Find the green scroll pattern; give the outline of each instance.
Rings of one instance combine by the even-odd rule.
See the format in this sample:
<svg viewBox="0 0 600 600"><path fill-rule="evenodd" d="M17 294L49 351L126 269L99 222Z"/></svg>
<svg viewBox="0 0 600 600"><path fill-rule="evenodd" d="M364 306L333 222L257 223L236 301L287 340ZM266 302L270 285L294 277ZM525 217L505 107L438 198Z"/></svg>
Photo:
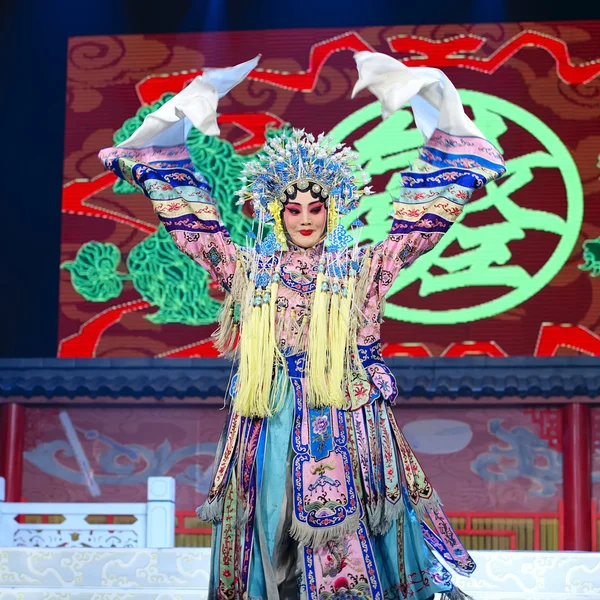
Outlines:
<svg viewBox="0 0 600 600"><path fill-rule="evenodd" d="M121 254L119 249L115 244L95 242L89 242L81 246L74 261L65 261L60 267L70 272L72 284L76 291L88 301L93 302L105 302L119 296L123 289L123 281L131 278L127 274L119 273L117 269L121 261Z"/></svg>

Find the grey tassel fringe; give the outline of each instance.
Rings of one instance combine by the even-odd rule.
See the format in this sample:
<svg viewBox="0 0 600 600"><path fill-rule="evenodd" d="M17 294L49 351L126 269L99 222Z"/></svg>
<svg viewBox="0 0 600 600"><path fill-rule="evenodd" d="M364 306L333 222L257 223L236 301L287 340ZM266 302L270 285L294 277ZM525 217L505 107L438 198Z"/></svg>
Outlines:
<svg viewBox="0 0 600 600"><path fill-rule="evenodd" d="M450 591L443 593L440 600L474 600L472 597L465 593L456 586L454 586Z"/></svg>
<svg viewBox="0 0 600 600"><path fill-rule="evenodd" d="M196 513L198 517L201 521L208 522L219 522L222 520L223 508L223 500L222 498L210 503L206 503L196 509Z"/></svg>
<svg viewBox="0 0 600 600"><path fill-rule="evenodd" d="M367 513L370 529L373 535L384 535L398 518L404 510L404 505L401 499L394 505L385 500L377 502L373 507L367 505Z"/></svg>

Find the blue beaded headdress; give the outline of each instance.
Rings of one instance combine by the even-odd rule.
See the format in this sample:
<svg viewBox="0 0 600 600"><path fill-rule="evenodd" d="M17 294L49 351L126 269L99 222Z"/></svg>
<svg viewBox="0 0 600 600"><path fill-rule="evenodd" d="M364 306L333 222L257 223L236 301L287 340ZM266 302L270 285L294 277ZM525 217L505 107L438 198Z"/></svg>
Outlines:
<svg viewBox="0 0 600 600"><path fill-rule="evenodd" d="M338 228L338 216L347 214L358 206L360 196L371 193L370 187L362 187L370 181L370 176L358 163L358 153L343 144L335 144L332 138L321 134L316 138L302 130L294 129L291 136L277 136L267 142L255 160L247 162L241 176L244 186L236 193L240 197L239 204L251 200L256 215L262 222L273 225L278 242L285 247L285 235L281 221L281 211L286 201L285 191L295 186L301 191L311 190L322 198L329 210L328 231L329 236Z"/></svg>

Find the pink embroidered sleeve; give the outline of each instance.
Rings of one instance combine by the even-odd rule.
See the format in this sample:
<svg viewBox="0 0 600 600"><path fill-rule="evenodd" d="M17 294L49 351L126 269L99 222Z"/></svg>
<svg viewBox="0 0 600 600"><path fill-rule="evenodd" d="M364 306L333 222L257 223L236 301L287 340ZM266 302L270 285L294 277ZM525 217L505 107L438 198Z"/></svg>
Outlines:
<svg viewBox="0 0 600 600"><path fill-rule="evenodd" d="M420 151L419 156L408 171L402 172L400 197L394 201L394 218L388 238L374 247L371 263L372 292L381 298L386 294L401 270L434 247L461 214L473 191L502 175L505 170L502 157L493 145L481 137L452 135L436 129Z"/></svg>
<svg viewBox="0 0 600 600"><path fill-rule="evenodd" d="M141 149L111 148L101 151L100 156L107 168L136 187L149 198L157 215L179 249L203 267L220 286L229 292L236 266L236 247L225 227L221 224L216 205L210 194L210 188L201 175L195 170L185 145L174 147L152 147Z"/></svg>
<svg viewBox="0 0 600 600"><path fill-rule="evenodd" d="M371 266L372 290L380 299L388 291L401 269L408 266L418 257L431 250L460 215L474 190L499 177L506 171L502 157L465 113L458 92L442 71L427 67L408 67L391 56L373 52L360 52L355 55L359 76L352 96L367 88L381 101L383 119L411 103L416 125L423 134L426 141L415 161L407 171L402 173L400 196L394 203L394 219L389 237L374 248Z"/></svg>
<svg viewBox="0 0 600 600"><path fill-rule="evenodd" d="M236 248L226 228L217 221L214 221L214 228L210 222L202 221L202 229L188 230L187 226L195 220L188 214L184 219L178 218L174 220L164 216L159 213L159 217L180 251L184 253L204 268L215 282L219 284L225 290L230 291L232 282L236 267Z"/></svg>

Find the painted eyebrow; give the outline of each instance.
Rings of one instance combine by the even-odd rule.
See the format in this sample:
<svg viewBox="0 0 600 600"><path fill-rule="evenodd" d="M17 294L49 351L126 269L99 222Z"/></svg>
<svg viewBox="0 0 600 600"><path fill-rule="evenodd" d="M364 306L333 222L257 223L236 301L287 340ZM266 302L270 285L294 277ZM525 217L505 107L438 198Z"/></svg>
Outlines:
<svg viewBox="0 0 600 600"><path fill-rule="evenodd" d="M308 205L308 207L310 207L316 204L324 204L319 200L315 200ZM301 206L301 204L299 203L293 202L289 202L285 205L287 206L291 206L292 205L297 206Z"/></svg>

